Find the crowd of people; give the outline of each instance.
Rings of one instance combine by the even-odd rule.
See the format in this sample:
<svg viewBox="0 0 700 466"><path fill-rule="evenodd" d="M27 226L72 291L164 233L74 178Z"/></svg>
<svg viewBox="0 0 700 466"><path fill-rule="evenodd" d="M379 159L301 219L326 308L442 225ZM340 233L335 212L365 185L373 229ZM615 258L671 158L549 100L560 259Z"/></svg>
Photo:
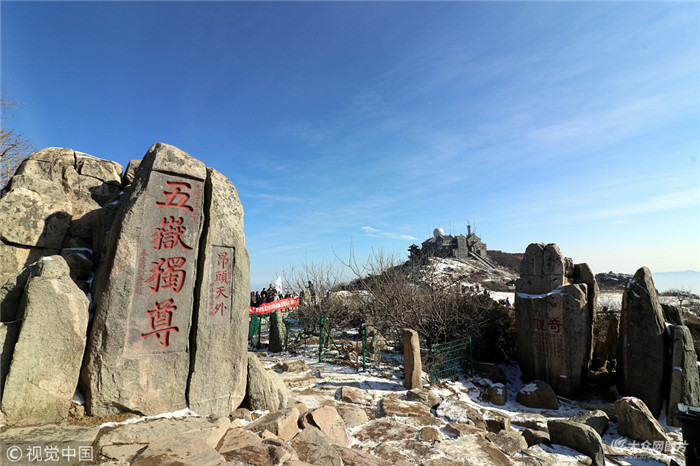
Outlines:
<svg viewBox="0 0 700 466"><path fill-rule="evenodd" d="M270 303L276 300L292 297L290 293L284 294L280 291L271 283L268 288L263 288L263 290L259 292L257 291L251 291L250 302L250 307L257 307L263 304Z"/></svg>

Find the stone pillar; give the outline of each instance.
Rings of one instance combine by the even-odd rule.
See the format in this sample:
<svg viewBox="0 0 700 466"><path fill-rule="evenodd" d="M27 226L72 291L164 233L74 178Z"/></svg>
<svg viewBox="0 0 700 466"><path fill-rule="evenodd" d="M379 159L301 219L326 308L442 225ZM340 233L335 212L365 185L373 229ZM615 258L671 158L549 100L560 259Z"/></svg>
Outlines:
<svg viewBox="0 0 700 466"><path fill-rule="evenodd" d="M271 313L270 318L269 347L269 352L280 352L284 350L284 341L286 330L283 320L282 312L278 310Z"/></svg>
<svg viewBox="0 0 700 466"><path fill-rule="evenodd" d="M668 425L680 427L680 422L677 418L677 403L693 406L700 406L700 380L696 354L691 333L687 326L674 325L670 326L672 339L671 348L671 369L667 418Z"/></svg>
<svg viewBox="0 0 700 466"><path fill-rule="evenodd" d="M664 396L663 381L664 380L666 347L663 311L658 299L649 268L643 267L637 271L625 290L623 298L619 332L619 348L617 364L618 387L622 396L632 396L642 399L654 416L659 417Z"/></svg>
<svg viewBox="0 0 700 466"><path fill-rule="evenodd" d="M421 388L423 386L421 378L422 372L422 368L419 339L418 334L415 330L405 328L402 335L403 339L404 357L404 372L405 376L404 387L408 389Z"/></svg>

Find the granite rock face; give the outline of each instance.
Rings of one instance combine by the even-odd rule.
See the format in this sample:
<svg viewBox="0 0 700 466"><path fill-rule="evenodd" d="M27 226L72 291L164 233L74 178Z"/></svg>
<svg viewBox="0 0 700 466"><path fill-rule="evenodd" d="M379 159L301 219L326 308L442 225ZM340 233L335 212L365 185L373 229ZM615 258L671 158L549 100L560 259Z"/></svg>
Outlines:
<svg viewBox="0 0 700 466"><path fill-rule="evenodd" d="M63 421L67 417L70 404L76 386L85 345L85 338L88 322L88 299L71 279L69 269L62 256L45 257L33 267L32 273L27 281L20 311L21 324L7 375L1 378L5 380L1 408L10 425L28 425Z"/></svg>
<svg viewBox="0 0 700 466"><path fill-rule="evenodd" d="M45 148L32 154L21 164L16 173L0 194L0 216L3 220L0 224L0 286L19 273L27 266L44 256L59 254L62 250L78 248L93 250L98 254L102 244L105 230L111 222L109 205L118 200L121 192L121 166L117 163L101 159L69 149L57 148Z"/></svg>
<svg viewBox="0 0 700 466"><path fill-rule="evenodd" d="M200 414L225 416L238 407L243 400L246 392L249 273L249 257L245 245L243 226L243 209L234 185L216 170L208 168L205 186L205 225L198 260L199 271L196 287L199 292L199 301L195 307L193 335L194 346L191 350L191 371L188 389L189 408Z"/></svg>
<svg viewBox="0 0 700 466"><path fill-rule="evenodd" d="M700 380L696 354L691 333L687 326L681 325L670 325L671 335L671 368L667 417L668 425L680 427L681 423L677 418L677 403L693 406L700 406Z"/></svg>
<svg viewBox="0 0 700 466"><path fill-rule="evenodd" d="M539 379L548 382L559 394L570 394L580 390L592 358L592 346L598 288L595 278L587 264L574 264L570 258L564 257L556 244L533 243L528 246L521 267L521 278L516 281L516 297L515 301L518 357L523 374L527 380Z"/></svg>
<svg viewBox="0 0 700 466"><path fill-rule="evenodd" d="M254 353L249 353L248 356L247 386L246 399L248 406L253 410L263 410L276 411L287 406L288 398L288 394L286 386L280 376L274 372L266 369Z"/></svg>
<svg viewBox="0 0 700 466"><path fill-rule="evenodd" d="M631 396L641 398L655 417L660 414L664 396L664 379L666 359L665 355L667 345L663 312L649 269L643 266L635 274L633 279L628 283L623 296L619 330L618 363L618 389L623 396Z"/></svg>

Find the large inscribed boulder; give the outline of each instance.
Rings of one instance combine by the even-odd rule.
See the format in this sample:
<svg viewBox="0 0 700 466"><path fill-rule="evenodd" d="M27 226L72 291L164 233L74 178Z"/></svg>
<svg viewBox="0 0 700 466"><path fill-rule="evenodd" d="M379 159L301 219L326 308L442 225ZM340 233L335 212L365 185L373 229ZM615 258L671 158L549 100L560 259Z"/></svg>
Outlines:
<svg viewBox="0 0 700 466"><path fill-rule="evenodd" d="M9 425L27 425L60 422L67 417L71 400L77 384L85 343L85 335L87 330L89 300L70 278L69 268L61 256L50 256L42 259L34 268L25 288L21 311L22 322L12 356L12 360L5 380L1 408Z"/></svg>
<svg viewBox="0 0 700 466"><path fill-rule="evenodd" d="M81 376L87 411L94 416L123 411L130 411L150 415L186 408L186 391L190 362L190 331L194 301L198 251L203 222L204 184L207 174L204 164L175 147L159 143L152 146L142 161L134 183L120 206L110 233L108 251L101 260L93 285L93 295L97 305Z"/></svg>
<svg viewBox="0 0 700 466"><path fill-rule="evenodd" d="M246 394L248 312L249 306L249 257L245 245L243 226L243 209L234 185L216 170L208 168L205 189L205 226L200 249L197 288L200 292L194 318L192 364L188 392L189 407L198 414L226 416L240 405Z"/></svg>
<svg viewBox="0 0 700 466"><path fill-rule="evenodd" d="M557 245L551 244L533 243L528 246L521 267L521 278L516 281L516 319L518 358L524 377L529 380L539 379L548 382L557 393L570 394L578 390L583 383L592 357L592 341L598 288L594 276L586 264L574 265L572 259L563 257Z"/></svg>
<svg viewBox="0 0 700 466"><path fill-rule="evenodd" d="M663 382L664 378L666 345L663 311L658 298L649 269L643 266L636 273L625 289L623 297L619 331L618 370L618 387L622 395L641 398L656 418L660 413L664 396Z"/></svg>

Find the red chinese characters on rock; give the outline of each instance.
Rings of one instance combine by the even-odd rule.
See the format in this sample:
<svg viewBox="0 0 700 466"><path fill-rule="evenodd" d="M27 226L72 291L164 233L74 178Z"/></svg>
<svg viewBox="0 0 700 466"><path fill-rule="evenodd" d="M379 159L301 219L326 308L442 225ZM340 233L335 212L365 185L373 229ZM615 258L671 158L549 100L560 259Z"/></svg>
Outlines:
<svg viewBox="0 0 700 466"><path fill-rule="evenodd" d="M549 319L533 319L533 328L534 332L533 337L534 347L539 354L553 361L560 361L564 355L564 349L563 322L555 318Z"/></svg>
<svg viewBox="0 0 700 466"><path fill-rule="evenodd" d="M153 267L150 272L153 274L145 283L154 282L150 287L153 293L157 293L162 288L171 288L174 293L179 293L184 284L186 276L186 271L182 269L186 261L184 257L175 257L171 258L160 258L158 262L152 262Z"/></svg>
<svg viewBox="0 0 700 466"><path fill-rule="evenodd" d="M141 339L145 339L153 335L162 346L167 348L169 345L169 336L170 332L179 332L178 327L171 325L173 312L177 310L172 298L160 303L156 301L153 309L146 311L147 316L150 318L150 332L141 334Z"/></svg>
<svg viewBox="0 0 700 466"><path fill-rule="evenodd" d="M188 251L193 249L182 242L181 236L185 233L186 228L182 225L184 221L182 217L176 218L171 216L169 217L164 217L160 223L160 228L156 227L155 232L151 237L154 239L150 243L154 245L153 248L157 250L166 249L173 249L177 246Z"/></svg>
<svg viewBox="0 0 700 466"><path fill-rule="evenodd" d="M154 232L151 236L152 249L160 252L155 261L151 260L150 277L144 281L155 296L160 298L159 294L168 290L175 295L179 294L185 285L187 277L187 258L180 255L168 258L166 251L174 252L178 250L188 252L194 249L185 242L183 236L188 231L183 217L166 214L154 228ZM178 309L173 296L164 295L161 299L156 300L153 307L145 312L149 319L149 331L141 334L142 341L152 336L166 349L170 343L169 337L170 332L179 332L178 326L172 325L174 314ZM184 182L166 180L165 185L172 190L166 188L162 192L163 200L154 202L157 209L180 209L193 213L193 207L189 205L191 184Z"/></svg>
<svg viewBox="0 0 700 466"><path fill-rule="evenodd" d="M193 212L194 208L186 204L190 198L190 194L180 190L184 188L191 189L191 184L183 182L166 181L166 185L174 189L171 191L163 191L163 195L167 198L165 202L155 202L156 207L171 207L183 209L189 212Z"/></svg>
<svg viewBox="0 0 700 466"><path fill-rule="evenodd" d="M230 305L231 301L232 275L232 268L231 259L229 256L230 251L222 251L217 253L216 258L216 265L214 271L214 276L213 280L210 284L210 294L209 299L210 303L209 316L217 315L224 316L228 314L229 308L226 304Z"/></svg>

